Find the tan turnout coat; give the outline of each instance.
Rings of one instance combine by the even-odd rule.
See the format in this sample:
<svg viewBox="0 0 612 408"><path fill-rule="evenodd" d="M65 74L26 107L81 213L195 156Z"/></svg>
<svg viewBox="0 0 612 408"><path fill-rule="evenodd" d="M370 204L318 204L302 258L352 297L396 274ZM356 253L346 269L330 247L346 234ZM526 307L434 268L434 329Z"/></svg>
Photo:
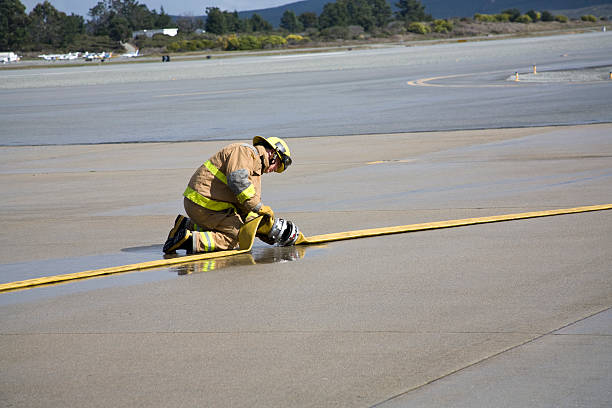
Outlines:
<svg viewBox="0 0 612 408"><path fill-rule="evenodd" d="M265 148L261 146L254 146L243 143L233 143L222 149L196 170L189 182L184 196L191 201L203 207L213 211L226 211L232 208L244 217L250 212L258 212L262 205L261 198L261 177L265 168L269 165Z"/></svg>

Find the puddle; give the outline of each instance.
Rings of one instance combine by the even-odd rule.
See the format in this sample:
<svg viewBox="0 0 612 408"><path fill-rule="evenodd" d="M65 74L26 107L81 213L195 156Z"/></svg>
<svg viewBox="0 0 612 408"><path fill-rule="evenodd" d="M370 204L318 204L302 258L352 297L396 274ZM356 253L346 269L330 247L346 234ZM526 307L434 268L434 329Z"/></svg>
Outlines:
<svg viewBox="0 0 612 408"><path fill-rule="evenodd" d="M305 257L307 251L315 254L320 247L283 247L255 246L250 253L221 258L198 261L167 267L158 268L70 281L24 289L0 294L0 306L4 305L34 301L41 299L106 288L135 285L172 279L187 275L221 270L225 268L250 265L278 263L296 261ZM57 259L0 265L0 283L4 283L22 280L110 267L160 259L161 245L146 246L125 248L119 253L73 258Z"/></svg>
<svg viewBox="0 0 612 408"><path fill-rule="evenodd" d="M212 259L194 262L174 266L167 268L171 271L179 275L184 275L204 272L208 272L234 266L238 266L289 262L298 260L304 258L306 251L306 247L301 246L297 247L292 246L290 247L254 247L251 253L247 253L223 258Z"/></svg>

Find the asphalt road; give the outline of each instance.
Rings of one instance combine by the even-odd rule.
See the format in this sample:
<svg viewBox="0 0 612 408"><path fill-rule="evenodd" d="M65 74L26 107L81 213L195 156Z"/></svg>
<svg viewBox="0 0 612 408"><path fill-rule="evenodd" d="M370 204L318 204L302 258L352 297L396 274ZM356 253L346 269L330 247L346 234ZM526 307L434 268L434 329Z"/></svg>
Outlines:
<svg viewBox="0 0 612 408"><path fill-rule="evenodd" d="M609 407L612 403L612 279L612 211L595 212L345 241L316 247L277 249L259 244L251 255L0 294L0 405L15 407L132 407L137 406L294 407ZM512 110L518 100L526 126L541 124L553 113L560 122L610 121L594 100L609 104L610 83L510 83L505 73L488 74L482 84L471 73L529 69L529 57L540 55L557 68L604 64L610 37L589 35L469 44L369 51L378 58L357 58L337 70L331 68L340 54L298 61L287 57L281 65L242 58L218 66L227 70L283 69L309 71L196 79L199 65L185 65L190 78L161 82L126 78L132 66L119 76L89 76L109 83L84 87L50 85L51 77L31 79L36 87L1 91L20 98L6 109L22 110L22 137L35 141L44 130L58 143L105 133L91 124L106 114L109 134L125 141L163 124L161 99L184 100L174 115L189 107L216 126L237 129L244 124L231 119L230 102L242 105L241 113L266 130L279 121L310 136L336 125L344 114L353 119L355 129L385 129L388 93L404 108L424 103L426 132L328 137L294 137L289 141L296 161L286 173L265 175L263 198L278 214L296 222L306 235L452 219L612 203L612 124L433 132L449 113L465 123L482 121L495 128L505 116L493 102ZM226 141L209 142L0 147L0 259L0 280L5 281L135 262L160 256L161 244L180 206L180 196L192 171ZM289 102L298 90L309 96L311 111L299 112ZM194 131L200 119L175 117L172 126ZM455 112L446 101L433 107L422 101L444 101L447 94L464 104ZM254 114L272 106L291 114L288 118ZM87 123L80 134L67 120L72 109L72 118ZM366 112L367 101L382 104L378 115ZM56 128L40 127L36 117L44 117ZM437 63L457 59L453 70ZM470 105L466 100L489 100L489 104ZM100 104L86 90L109 102ZM395 75L369 77L371 71ZM421 59L407 58L404 53L418 53Z"/></svg>
<svg viewBox="0 0 612 408"><path fill-rule="evenodd" d="M464 129L496 128L609 122L612 118L611 81L516 82L507 80L516 72L529 73L535 63L540 72L599 66L612 66L612 33L588 33L587 34L446 44L276 56L240 56L235 58L174 62L90 66L86 67L0 71L0 120L2 124L0 144L17 145L241 139L257 134L294 137ZM408 82L435 77L443 78L415 86Z"/></svg>

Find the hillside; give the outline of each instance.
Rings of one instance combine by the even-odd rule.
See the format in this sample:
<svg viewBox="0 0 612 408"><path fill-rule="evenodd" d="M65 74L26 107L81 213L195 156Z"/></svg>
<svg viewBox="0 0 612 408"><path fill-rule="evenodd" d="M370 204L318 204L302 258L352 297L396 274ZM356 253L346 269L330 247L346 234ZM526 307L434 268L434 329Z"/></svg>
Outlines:
<svg viewBox="0 0 612 408"><path fill-rule="evenodd" d="M468 0L464 1L450 0L421 0L422 4L425 5L426 12L430 14L435 18L464 17L472 17L475 13L494 14L510 8L517 8L523 12L533 9L541 11L543 10L556 11L562 10L569 15L573 9L581 9L585 11L596 10L596 6L612 5L612 0ZM291 10L297 15L307 12L313 12L319 15L322 11L325 4L332 0L305 0L277 7L264 9L244 11L239 12L240 18L247 18L256 13L277 27L283 14L286 10ZM387 0L394 10L397 0ZM610 10L606 6L605 10Z"/></svg>

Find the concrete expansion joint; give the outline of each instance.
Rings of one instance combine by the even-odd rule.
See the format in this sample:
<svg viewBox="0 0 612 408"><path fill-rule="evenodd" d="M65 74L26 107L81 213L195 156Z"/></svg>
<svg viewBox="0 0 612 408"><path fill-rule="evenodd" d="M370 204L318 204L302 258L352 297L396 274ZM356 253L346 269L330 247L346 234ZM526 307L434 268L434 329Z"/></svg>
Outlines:
<svg viewBox="0 0 612 408"><path fill-rule="evenodd" d="M46 336L77 335L89 335L93 336L102 335L152 335L156 334L163 335L193 335L197 334L210 335L231 335L254 334L327 334L395 334L419 335L509 335L542 336L547 334L531 332L509 331L425 331L403 330L248 330L226 331L193 331L119 331L97 332L37 332L15 333L0 333L0 337L5 336Z"/></svg>
<svg viewBox="0 0 612 408"><path fill-rule="evenodd" d="M609 311L612 307L607 307L589 315L566 324L560 327L521 342L484 357L455 370L449 372L399 393L371 406L370 408L374 408L380 406L393 400L404 396L412 392L470 368L514 350L521 348L521 347L535 342L543 338L552 335L554 336L562 334L556 334L556 332L597 315L604 312ZM600 335L585 335L583 336L600 337ZM601 337L612 337L612 335L601 335Z"/></svg>

